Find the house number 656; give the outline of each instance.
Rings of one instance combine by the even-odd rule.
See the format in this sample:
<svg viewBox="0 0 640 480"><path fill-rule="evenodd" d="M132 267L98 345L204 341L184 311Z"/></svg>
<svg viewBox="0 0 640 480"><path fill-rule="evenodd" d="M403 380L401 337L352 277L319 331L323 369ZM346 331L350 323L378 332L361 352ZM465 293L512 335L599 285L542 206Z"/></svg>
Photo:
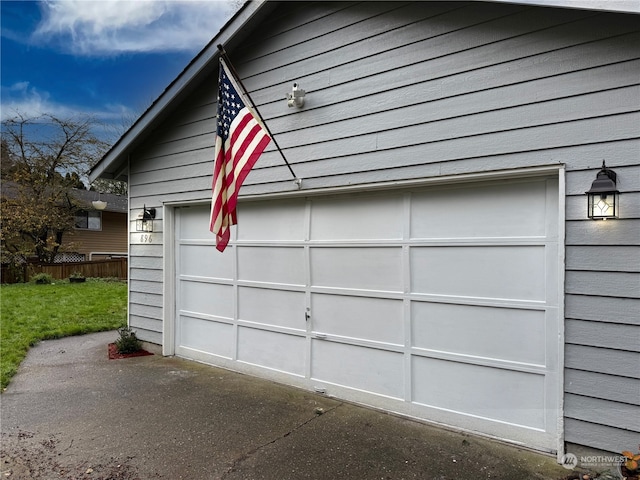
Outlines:
<svg viewBox="0 0 640 480"><path fill-rule="evenodd" d="M141 233L140 238L141 243L152 243L152 235L150 234L142 234Z"/></svg>

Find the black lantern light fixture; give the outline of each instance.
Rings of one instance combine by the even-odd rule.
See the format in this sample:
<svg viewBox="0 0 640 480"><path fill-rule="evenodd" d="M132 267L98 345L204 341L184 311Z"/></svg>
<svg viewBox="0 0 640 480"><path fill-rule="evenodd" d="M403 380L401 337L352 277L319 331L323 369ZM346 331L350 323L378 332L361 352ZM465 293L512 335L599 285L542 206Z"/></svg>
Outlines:
<svg viewBox="0 0 640 480"><path fill-rule="evenodd" d="M145 204L143 208L143 212L139 215L136 221L136 231L141 232L153 232L153 220L156 215L156 209L154 208L147 209Z"/></svg>
<svg viewBox="0 0 640 480"><path fill-rule="evenodd" d="M617 176L615 172L607 168L603 159L602 169L598 172L596 179L593 182L589 191L585 192L588 198L588 209L587 214L590 219L601 219L618 218L619 210L619 202L618 200L619 192L616 188L616 180Z"/></svg>

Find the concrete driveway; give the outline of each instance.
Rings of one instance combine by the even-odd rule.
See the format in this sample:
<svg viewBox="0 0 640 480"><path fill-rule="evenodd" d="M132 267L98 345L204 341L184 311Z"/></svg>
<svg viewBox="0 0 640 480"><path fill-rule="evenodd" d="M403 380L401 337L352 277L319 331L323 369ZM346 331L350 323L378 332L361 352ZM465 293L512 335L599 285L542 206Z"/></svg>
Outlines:
<svg viewBox="0 0 640 480"><path fill-rule="evenodd" d="M107 359L107 345L118 337L115 331L43 342L32 349L7 390L1 395L2 477L12 479L255 479L424 479L443 480L514 479L562 479L572 473L556 464L555 459L473 436L456 433L293 388L188 361L158 355L115 360Z"/></svg>

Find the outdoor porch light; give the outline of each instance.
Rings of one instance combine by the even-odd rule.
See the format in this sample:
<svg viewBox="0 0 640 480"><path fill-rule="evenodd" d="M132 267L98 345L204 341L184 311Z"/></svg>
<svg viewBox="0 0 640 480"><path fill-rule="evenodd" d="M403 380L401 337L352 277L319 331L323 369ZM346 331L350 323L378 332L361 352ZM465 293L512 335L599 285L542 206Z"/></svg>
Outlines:
<svg viewBox="0 0 640 480"><path fill-rule="evenodd" d="M139 215L136 221L136 231L141 232L153 232L153 220L156 214L156 209L154 208L147 209L145 204L143 208L143 212Z"/></svg>
<svg viewBox="0 0 640 480"><path fill-rule="evenodd" d="M101 210L99 211L105 210L106 206L107 206L107 202L101 200L101 194L102 193L98 192L98 200L96 200L92 201L92 206L97 210Z"/></svg>
<svg viewBox="0 0 640 480"><path fill-rule="evenodd" d="M599 219L618 218L619 205L618 198L619 192L616 188L616 173L606 167L604 159L602 167L592 185L590 190L586 192L588 200L588 209L587 214L590 219Z"/></svg>

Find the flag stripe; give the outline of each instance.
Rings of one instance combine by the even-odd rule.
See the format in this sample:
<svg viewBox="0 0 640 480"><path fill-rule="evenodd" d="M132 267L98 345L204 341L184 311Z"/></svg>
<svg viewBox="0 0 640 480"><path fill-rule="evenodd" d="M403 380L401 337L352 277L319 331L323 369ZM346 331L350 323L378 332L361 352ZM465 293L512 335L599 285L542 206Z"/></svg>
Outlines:
<svg viewBox="0 0 640 480"><path fill-rule="evenodd" d="M212 202L210 220L210 229L216 236L216 248L223 252L230 240L230 227L236 223L237 196L242 184L271 139L254 115L232 76L228 74L223 59L220 63L217 125L214 160L214 168L212 186Z"/></svg>

